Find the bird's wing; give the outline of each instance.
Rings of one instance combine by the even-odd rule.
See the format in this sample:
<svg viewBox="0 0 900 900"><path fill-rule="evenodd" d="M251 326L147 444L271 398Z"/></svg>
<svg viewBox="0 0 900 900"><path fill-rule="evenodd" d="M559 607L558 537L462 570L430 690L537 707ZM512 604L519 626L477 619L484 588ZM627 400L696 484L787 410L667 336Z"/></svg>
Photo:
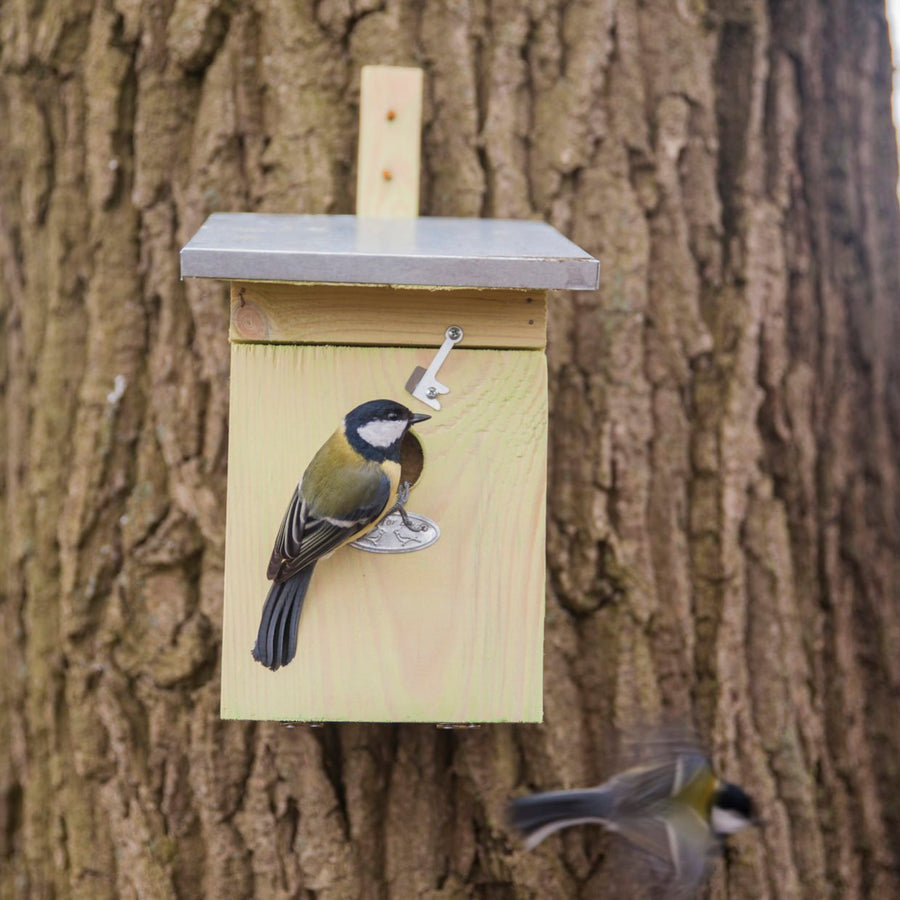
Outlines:
<svg viewBox="0 0 900 900"><path fill-rule="evenodd" d="M376 478L370 478L356 497L357 506L339 517L317 514L301 493L302 484L295 490L278 532L268 566L267 577L280 583L345 543L379 518L387 506L391 493L391 481L382 473Z"/></svg>
<svg viewBox="0 0 900 900"><path fill-rule="evenodd" d="M645 867L638 867L636 871L644 869L647 876L658 878L660 887L658 896L671 900L693 896L699 886L706 878L719 846L711 831L701 817L692 810L674 804L664 813L654 817L640 817L618 821L616 831L627 840L639 857L652 858Z"/></svg>
<svg viewBox="0 0 900 900"><path fill-rule="evenodd" d="M693 809L678 803L671 811L665 822L668 835L672 864L675 875L674 882L679 888L679 896L693 896L697 888L706 878L720 845L710 828L708 822Z"/></svg>
<svg viewBox="0 0 900 900"><path fill-rule="evenodd" d="M628 770L615 776L606 783L613 788L621 799L616 808L616 815L625 817L663 806L672 798L682 792L709 764L707 757L700 751L684 750Z"/></svg>
<svg viewBox="0 0 900 900"><path fill-rule="evenodd" d="M662 876L666 889L657 893L668 900L691 896L707 874L719 844L703 812L716 782L707 756L697 748L677 742L662 742L649 748L651 760L617 775L605 784L619 797L612 819L618 832L639 852L656 860L647 870Z"/></svg>

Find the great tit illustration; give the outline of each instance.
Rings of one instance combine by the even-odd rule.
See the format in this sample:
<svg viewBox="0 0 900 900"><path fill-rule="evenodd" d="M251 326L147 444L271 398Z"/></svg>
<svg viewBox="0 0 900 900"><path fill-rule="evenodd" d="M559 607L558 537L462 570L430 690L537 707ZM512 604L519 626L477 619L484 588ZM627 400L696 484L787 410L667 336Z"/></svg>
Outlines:
<svg viewBox="0 0 900 900"><path fill-rule="evenodd" d="M429 419L429 415L414 413L400 403L380 398L364 403L347 414L340 426L317 452L307 467L291 499L278 532L267 570L267 578L273 582L264 603L257 638L251 654L262 665L274 671L288 664L295 656L300 615L315 565L320 559L371 530L388 510L398 490L401 470L400 460L401 444L410 426Z"/></svg>

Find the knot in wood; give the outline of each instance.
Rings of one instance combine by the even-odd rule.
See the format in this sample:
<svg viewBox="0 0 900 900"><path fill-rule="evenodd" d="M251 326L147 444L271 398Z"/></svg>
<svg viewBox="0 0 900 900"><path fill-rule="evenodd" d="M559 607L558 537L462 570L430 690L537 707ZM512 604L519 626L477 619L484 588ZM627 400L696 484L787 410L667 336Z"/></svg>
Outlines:
<svg viewBox="0 0 900 900"><path fill-rule="evenodd" d="M268 322L263 312L257 306L242 299L242 301L234 307L232 316L234 328L241 337L250 340L261 340L268 337Z"/></svg>

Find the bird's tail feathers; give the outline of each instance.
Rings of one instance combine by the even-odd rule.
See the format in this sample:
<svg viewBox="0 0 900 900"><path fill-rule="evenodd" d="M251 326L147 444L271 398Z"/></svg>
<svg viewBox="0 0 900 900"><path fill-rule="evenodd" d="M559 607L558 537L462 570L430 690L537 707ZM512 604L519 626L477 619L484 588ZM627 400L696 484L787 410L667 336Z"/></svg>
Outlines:
<svg viewBox="0 0 900 900"><path fill-rule="evenodd" d="M601 787L587 790L577 790L554 792L521 797L512 801L509 808L510 824L525 834L525 848L531 849L557 830L577 824L593 822L611 826L609 818L613 808L613 791Z"/></svg>
<svg viewBox="0 0 900 900"><path fill-rule="evenodd" d="M289 663L296 655L299 620L305 596L313 573L314 565L310 565L284 581L273 583L266 598L263 609L257 639L252 651L254 659L273 671Z"/></svg>

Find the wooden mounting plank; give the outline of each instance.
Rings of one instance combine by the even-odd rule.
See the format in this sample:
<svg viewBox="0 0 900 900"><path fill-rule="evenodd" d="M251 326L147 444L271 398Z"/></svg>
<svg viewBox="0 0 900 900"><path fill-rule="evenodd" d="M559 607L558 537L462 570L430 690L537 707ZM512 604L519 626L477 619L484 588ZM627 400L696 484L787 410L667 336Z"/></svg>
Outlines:
<svg viewBox="0 0 900 900"><path fill-rule="evenodd" d="M296 660L273 674L250 657L268 584L265 572L274 537L288 500L307 462L351 407L380 395L416 404L401 388L413 367L429 363L433 352L425 349L233 344L222 676L222 714L224 718L312 721L535 722L542 718L542 651L545 596L545 509L547 421L546 362L542 351L453 350L439 373L452 392L442 397L442 410L416 428L425 456L425 467L407 507L438 522L441 539L425 550L401 555L372 554L345 547L318 564L302 611Z"/></svg>
<svg viewBox="0 0 900 900"><path fill-rule="evenodd" d="M353 344L432 347L441 345L446 327L455 323L464 329L464 347L485 347L541 349L546 345L546 292L516 290L403 288L375 285L296 284L271 282L233 282L231 293L232 308L230 338L234 342Z"/></svg>
<svg viewBox="0 0 900 900"><path fill-rule="evenodd" d="M409 218L418 216L423 75L422 69L386 66L366 66L362 68L361 82L356 211L358 216L394 218Z"/></svg>

